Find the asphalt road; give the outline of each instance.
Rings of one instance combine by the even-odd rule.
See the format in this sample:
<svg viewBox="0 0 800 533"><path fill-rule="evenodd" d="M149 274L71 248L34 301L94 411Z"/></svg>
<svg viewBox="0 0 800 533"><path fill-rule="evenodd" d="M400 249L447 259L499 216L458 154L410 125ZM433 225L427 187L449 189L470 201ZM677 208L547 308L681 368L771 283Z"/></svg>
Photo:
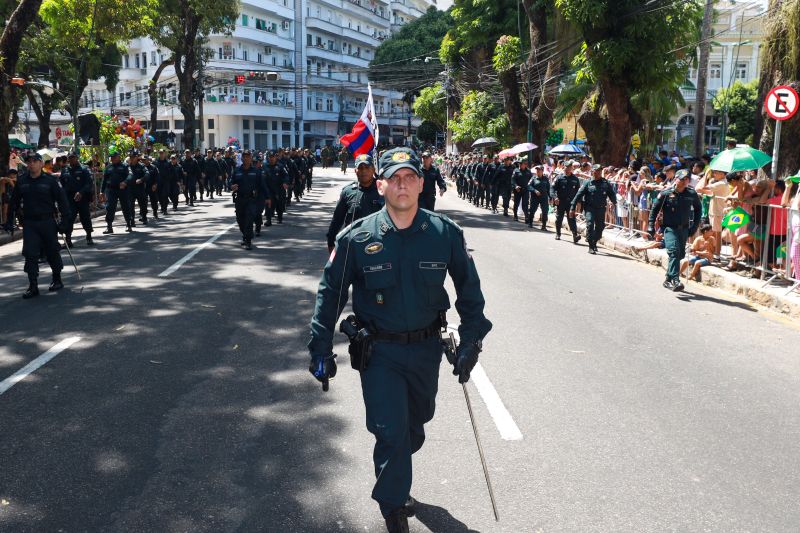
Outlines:
<svg viewBox="0 0 800 533"><path fill-rule="evenodd" d="M25 302L19 297L26 284L18 242L0 248L0 383L64 339L80 339L0 395L0 531L119 532L286 532L381 531L384 523L369 496L372 484L371 448L357 376L342 356L338 375L325 395L308 373L305 345L319 275L327 257L324 234L343 179L339 171L317 171L315 190L289 211L284 225L267 228L250 253L240 248L237 228L231 228L168 276L161 273L234 222L229 196L180 211L134 234L96 235L97 247L88 250L77 233L74 254L84 279L65 269L66 290ZM493 329L481 358L486 380L468 385L500 509L500 522L494 522L461 387L443 366L436 418L428 425L426 446L415 456L414 496L422 503L410 526L414 532L798 531L800 455L800 329L729 295L693 286L678 296L661 288L662 272L606 250L592 257L585 248L464 204L452 190L436 205L462 225L480 273ZM49 283L49 269L43 265L42 284ZM347 354L343 336L336 352Z"/></svg>

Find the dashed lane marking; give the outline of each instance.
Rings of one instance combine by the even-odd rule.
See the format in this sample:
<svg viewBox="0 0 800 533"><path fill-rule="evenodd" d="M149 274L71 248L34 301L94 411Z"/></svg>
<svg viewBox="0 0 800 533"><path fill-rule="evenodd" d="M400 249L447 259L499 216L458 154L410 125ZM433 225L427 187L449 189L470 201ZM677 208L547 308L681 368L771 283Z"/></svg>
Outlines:
<svg viewBox="0 0 800 533"><path fill-rule="evenodd" d="M51 360L65 350L82 338L76 336L67 338L63 340L30 362L11 376L0 382L0 395L1 395Z"/></svg>
<svg viewBox="0 0 800 533"><path fill-rule="evenodd" d="M158 277L167 277L174 273L182 266L196 255L202 250L213 243L220 237L236 225L234 222L197 247L167 269L160 273Z"/></svg>

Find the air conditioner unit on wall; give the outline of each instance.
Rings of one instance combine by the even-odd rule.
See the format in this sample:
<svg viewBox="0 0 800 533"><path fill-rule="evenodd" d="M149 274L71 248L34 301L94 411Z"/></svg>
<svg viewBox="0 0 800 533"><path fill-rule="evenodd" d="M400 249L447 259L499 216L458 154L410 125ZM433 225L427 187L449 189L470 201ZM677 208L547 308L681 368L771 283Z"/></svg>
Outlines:
<svg viewBox="0 0 800 533"><path fill-rule="evenodd" d="M290 22L286 20L285 19L282 23L282 26L284 30L289 30L290 28Z"/></svg>

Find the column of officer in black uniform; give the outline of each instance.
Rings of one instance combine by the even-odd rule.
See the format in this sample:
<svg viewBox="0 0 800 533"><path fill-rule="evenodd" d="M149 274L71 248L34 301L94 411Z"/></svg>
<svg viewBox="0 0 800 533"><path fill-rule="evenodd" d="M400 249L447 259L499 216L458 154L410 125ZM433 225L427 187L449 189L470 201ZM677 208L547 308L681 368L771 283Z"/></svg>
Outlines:
<svg viewBox="0 0 800 533"><path fill-rule="evenodd" d="M235 170L231 179L231 190L234 194L234 200L236 219L242 235L241 245L248 250L252 250L252 242L256 220L265 207L269 207L271 203L271 197L268 185L261 170L254 165L253 156L251 150L245 150L242 155L242 165Z"/></svg>

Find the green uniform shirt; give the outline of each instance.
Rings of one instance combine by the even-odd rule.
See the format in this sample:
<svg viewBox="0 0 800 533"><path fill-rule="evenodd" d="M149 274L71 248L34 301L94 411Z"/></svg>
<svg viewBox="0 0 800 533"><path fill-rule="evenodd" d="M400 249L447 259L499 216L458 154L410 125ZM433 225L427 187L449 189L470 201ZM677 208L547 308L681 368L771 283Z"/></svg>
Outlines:
<svg viewBox="0 0 800 533"><path fill-rule="evenodd" d="M353 223L337 236L336 246L324 270L317 294L315 311L311 323L311 339L308 345L312 355L331 354L336 321L347 301L349 287L353 285L353 308L358 321L375 331L400 333L426 328L436 320L440 311L450 308L450 302L444 286L446 274L450 273L457 295L455 306L461 319L459 334L462 342L472 342L483 339L493 326L483 313L484 301L476 268L468 252L461 228L444 215L418 209L412 226L398 231L385 208Z"/></svg>
<svg viewBox="0 0 800 533"><path fill-rule="evenodd" d="M606 199L610 200L613 204L616 204L616 195L611 184L604 178L598 179L584 182L572 200L570 209L575 211L577 203L581 203L583 207L584 211L590 210L606 209Z"/></svg>
<svg viewBox="0 0 800 533"><path fill-rule="evenodd" d="M673 187L663 190L657 198L652 208L649 219L649 225L653 227L660 211L663 215L662 226L676 228L690 228L689 235L693 234L700 225L702 208L700 198L693 188L688 186L680 193Z"/></svg>

